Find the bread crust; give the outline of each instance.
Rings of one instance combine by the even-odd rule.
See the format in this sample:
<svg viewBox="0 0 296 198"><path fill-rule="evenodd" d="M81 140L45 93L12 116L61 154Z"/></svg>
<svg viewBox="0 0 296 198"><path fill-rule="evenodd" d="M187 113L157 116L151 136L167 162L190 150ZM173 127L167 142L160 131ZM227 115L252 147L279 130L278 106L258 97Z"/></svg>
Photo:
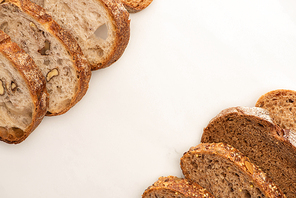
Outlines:
<svg viewBox="0 0 296 198"><path fill-rule="evenodd" d="M165 177L161 177L151 186L146 189L142 196L142 198L149 197L148 195L151 193L163 190L166 190L177 196L178 195L182 195L189 198L214 198L214 196L205 189L196 183L191 182L191 181L173 176L169 176Z"/></svg>
<svg viewBox="0 0 296 198"><path fill-rule="evenodd" d="M12 42L9 36L0 30L0 53L4 55L14 66L17 70L23 77L29 89L33 104L34 104L34 109L32 117L32 121L30 125L23 131L23 135L20 137L11 137L9 136L5 138L0 136L0 140L12 144L17 144L25 140L40 123L45 115L47 111L48 103L48 96L46 88L46 81L39 68L35 64L31 57L25 53L25 51L20 48L16 43Z"/></svg>
<svg viewBox="0 0 296 198"><path fill-rule="evenodd" d="M97 0L103 4L109 15L109 19L112 21L114 33L114 43L111 50L110 54L106 59L101 62L97 64L91 64L90 62L92 70L96 70L108 67L109 66L118 60L123 54L129 42L130 34L130 23L129 14L124 7L121 1L119 0Z"/></svg>
<svg viewBox="0 0 296 198"><path fill-rule="evenodd" d="M280 198L280 197L284 198L286 197L283 193L260 168L253 164L249 159L236 149L229 145L222 143L202 143L195 147L191 147L190 150L185 153L181 159L181 168L186 179L190 179L190 175L185 169L185 163L184 161L187 156L194 156L204 154L216 155L221 157L231 162L238 168L243 172L255 183L263 190L266 197L275 198Z"/></svg>
<svg viewBox="0 0 296 198"><path fill-rule="evenodd" d="M122 0L123 3L125 7L128 11L128 12L132 13L136 13L144 9L149 6L152 2L154 0L136 0L132 1L128 0Z"/></svg>
<svg viewBox="0 0 296 198"><path fill-rule="evenodd" d="M76 70L78 82L76 94L72 99L70 103L67 107L62 110L58 112L47 112L46 116L53 116L60 115L65 113L79 101L80 101L85 94L88 88L91 75L91 68L83 54L80 47L75 40L71 34L67 31L61 28L43 8L35 4L28 0L8 0L6 1L12 3L21 9L25 13L30 15L41 24L42 24L44 28L59 40L64 46L72 57L73 64Z"/></svg>

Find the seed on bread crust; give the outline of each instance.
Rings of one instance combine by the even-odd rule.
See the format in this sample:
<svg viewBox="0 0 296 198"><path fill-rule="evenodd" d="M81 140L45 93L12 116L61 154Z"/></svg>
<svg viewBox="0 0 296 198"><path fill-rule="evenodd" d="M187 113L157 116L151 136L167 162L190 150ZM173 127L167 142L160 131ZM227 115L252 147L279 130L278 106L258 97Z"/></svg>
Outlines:
<svg viewBox="0 0 296 198"><path fill-rule="evenodd" d="M253 167L251 163L247 161L245 161L245 165L248 171L252 174L254 173Z"/></svg>

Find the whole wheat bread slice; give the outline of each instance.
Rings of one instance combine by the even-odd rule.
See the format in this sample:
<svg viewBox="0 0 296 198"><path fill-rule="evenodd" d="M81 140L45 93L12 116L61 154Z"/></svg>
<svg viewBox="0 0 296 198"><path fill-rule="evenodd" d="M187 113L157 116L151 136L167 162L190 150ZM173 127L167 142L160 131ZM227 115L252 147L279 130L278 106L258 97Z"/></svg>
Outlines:
<svg viewBox="0 0 296 198"><path fill-rule="evenodd" d="M265 109L269 111L270 115L274 122L276 124L282 128L287 130L291 130L296 131L296 91L290 90L281 89L277 90L274 90L267 93L261 96L256 103L255 107L260 107Z"/></svg>
<svg viewBox="0 0 296 198"><path fill-rule="evenodd" d="M129 14L124 7L120 0L52 0L31 0L46 9L47 12L65 29L69 31L76 39L93 70L104 68L109 66L120 58L128 44L130 35L130 25Z"/></svg>
<svg viewBox="0 0 296 198"><path fill-rule="evenodd" d="M31 57L27 54L15 43L11 42L11 39L4 32L0 30L0 116L0 140L9 143L19 143L26 139L31 132L37 127L43 118L47 110L47 99L46 82L39 68L35 64Z"/></svg>
<svg viewBox="0 0 296 198"><path fill-rule="evenodd" d="M128 12L133 13L139 12L140 11L144 9L149 6L152 2L154 0L122 0L123 3L125 7L128 11Z"/></svg>
<svg viewBox="0 0 296 198"><path fill-rule="evenodd" d="M250 158L251 162L260 167L283 191L287 197L291 198L296 197L296 142L295 140L296 134L292 133L287 133L275 124L273 123L268 111L264 109L255 107L251 108L247 107L233 107L224 110L211 120L208 125L204 130L201 141L204 143L216 143L223 142L233 146L249 158Z"/></svg>
<svg viewBox="0 0 296 198"><path fill-rule="evenodd" d="M171 197L178 198L215 198L208 191L197 184L187 180L183 178L179 178L174 176L169 176L165 177L161 177L151 186L146 189L142 196L142 198L173 198Z"/></svg>
<svg viewBox="0 0 296 198"><path fill-rule="evenodd" d="M80 48L74 38L66 31L59 26L43 8L27 0L6 0L1 2L0 3L0 29L7 33L11 38L11 40L17 43L22 48L32 57L36 64L41 70L47 81L47 90L49 94L49 105L47 115L59 115L66 112L80 100L87 91L91 73L90 68L82 53Z"/></svg>
<svg viewBox="0 0 296 198"><path fill-rule="evenodd" d="M181 161L181 168L186 179L198 183L205 188L217 198L239 198L237 197L246 198L282 198L286 197L283 193L262 170L255 165L246 157L236 149L229 145L221 143L204 143L192 148L182 156Z"/></svg>

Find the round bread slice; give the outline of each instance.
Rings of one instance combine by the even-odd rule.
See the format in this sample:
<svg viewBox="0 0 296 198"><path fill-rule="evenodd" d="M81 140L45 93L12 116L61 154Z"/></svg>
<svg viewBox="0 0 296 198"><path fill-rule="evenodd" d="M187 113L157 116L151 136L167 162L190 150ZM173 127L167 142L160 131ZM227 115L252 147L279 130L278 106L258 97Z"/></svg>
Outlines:
<svg viewBox="0 0 296 198"><path fill-rule="evenodd" d="M0 115L1 113L0 122L0 140L8 143L15 144L19 143L26 139L31 132L37 127L43 118L47 110L47 99L46 82L41 72L29 55L24 52L16 43L11 42L11 39L4 32L0 30Z"/></svg>
<svg viewBox="0 0 296 198"><path fill-rule="evenodd" d="M179 178L174 176L169 176L165 177L161 177L151 186L146 189L142 196L142 198L169 198L173 197L180 198L215 198L208 191L196 183L194 183L183 178Z"/></svg>
<svg viewBox="0 0 296 198"><path fill-rule="evenodd" d="M274 90L267 93L261 96L256 103L255 107L260 107L265 109L269 111L270 115L274 122L275 123L283 129L296 131L296 91L290 90L281 89L277 90Z"/></svg>
<svg viewBox="0 0 296 198"><path fill-rule="evenodd" d="M125 7L128 11L128 12L133 13L139 12L140 11L144 9L150 5L153 0L122 0L123 3Z"/></svg>
<svg viewBox="0 0 296 198"><path fill-rule="evenodd" d="M93 70L104 68L109 66L120 58L124 52L129 41L130 33L130 25L129 14L124 7L120 0L81 0L77 1L69 0L31 0L41 6L48 12L61 27L69 31L76 39Z"/></svg>
<svg viewBox="0 0 296 198"><path fill-rule="evenodd" d="M286 197L283 193L262 170L255 165L246 157L236 149L229 145L221 143L211 143L213 144L204 143L192 148L182 156L181 161L181 168L185 178L194 182L198 183L205 188L216 197L225 198L235 198L239 197L244 198L282 198Z"/></svg>
<svg viewBox="0 0 296 198"><path fill-rule="evenodd" d="M208 125L204 130L201 141L204 143L218 143L222 142L231 145L237 149L250 159L255 164L261 168L283 191L288 198L296 198L296 140L296 133L288 133L273 123L268 111L264 109L255 107L251 108L247 107L233 107L224 110L211 120Z"/></svg>
<svg viewBox="0 0 296 198"><path fill-rule="evenodd" d="M5 0L0 3L0 29L2 30L10 36L12 41L16 43L30 55L41 70L47 81L47 90L49 94L49 105L47 115L59 115L65 113L81 99L86 92L90 78L91 72L90 67L82 53L80 48L75 40L68 32L63 29L46 13L44 9L28 0Z"/></svg>

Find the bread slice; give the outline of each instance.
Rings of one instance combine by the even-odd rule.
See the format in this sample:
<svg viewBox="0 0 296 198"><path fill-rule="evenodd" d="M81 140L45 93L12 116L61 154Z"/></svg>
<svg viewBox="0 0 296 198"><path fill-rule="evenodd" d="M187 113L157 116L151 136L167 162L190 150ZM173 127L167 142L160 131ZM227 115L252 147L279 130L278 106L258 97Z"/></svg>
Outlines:
<svg viewBox="0 0 296 198"><path fill-rule="evenodd" d="M180 198L215 198L208 191L197 184L184 179L173 176L170 176L166 177L161 177L151 186L146 189L142 196L142 198L173 198L171 197Z"/></svg>
<svg viewBox="0 0 296 198"><path fill-rule="evenodd" d="M286 197L283 193L271 180L264 172L255 165L251 163L251 161L236 149L229 145L221 143L204 143L192 148L182 156L181 161L181 168L186 179L198 183L205 188L216 197L224 198L235 198L239 197L246 198L265 198L263 197L275 198Z"/></svg>
<svg viewBox="0 0 296 198"><path fill-rule="evenodd" d="M204 143L216 143L223 142L233 146L249 158L255 164L268 174L271 179L283 190L287 197L291 198L296 197L296 140L296 134L292 133L287 133L275 124L273 123L268 111L264 109L255 107L251 108L247 107L233 107L224 110L211 120L207 127L204 130L201 141Z"/></svg>
<svg viewBox="0 0 296 198"><path fill-rule="evenodd" d="M47 90L49 94L49 105L47 115L59 115L66 112L80 100L87 91L91 73L90 68L77 43L69 33L63 29L46 13L44 9L28 0L3 0L0 4L0 29L7 33L11 38L11 40L15 42L31 56L46 78L47 82Z"/></svg>
<svg viewBox="0 0 296 198"><path fill-rule="evenodd" d="M281 127L283 129L296 131L296 91L290 90L281 89L277 90L274 90L267 93L261 96L256 103L255 107L260 107L268 110L272 119L273 119L274 123Z"/></svg>
<svg viewBox="0 0 296 198"><path fill-rule="evenodd" d="M128 11L128 12L133 13L139 12L140 11L144 9L150 5L153 0L122 0L123 3L125 7Z"/></svg>
<svg viewBox="0 0 296 198"><path fill-rule="evenodd" d="M31 57L24 52L16 43L11 42L11 39L4 32L0 30L0 115L1 113L0 122L0 140L9 143L20 143L37 127L43 118L47 110L47 99L46 82L39 68L35 64Z"/></svg>
<svg viewBox="0 0 296 198"><path fill-rule="evenodd" d="M93 71L95 70L109 66L120 58L128 44L130 33L130 25L129 14L122 4L120 0L81 0L77 1L69 0L31 0L46 9L47 12L52 15L55 21L61 25L61 27L69 31L74 36L81 47L83 52L91 66Z"/></svg>

